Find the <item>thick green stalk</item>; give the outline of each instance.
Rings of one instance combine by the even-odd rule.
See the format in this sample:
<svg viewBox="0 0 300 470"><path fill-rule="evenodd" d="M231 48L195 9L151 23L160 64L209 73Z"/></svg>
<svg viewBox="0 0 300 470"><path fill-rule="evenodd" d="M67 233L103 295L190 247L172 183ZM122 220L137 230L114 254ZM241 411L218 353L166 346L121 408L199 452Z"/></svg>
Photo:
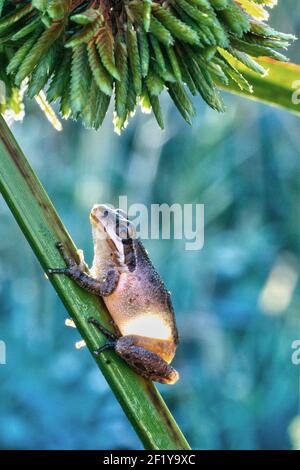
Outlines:
<svg viewBox="0 0 300 470"><path fill-rule="evenodd" d="M62 241L70 253L75 253L75 246L57 214L50 200L41 184L14 138L14 137L0 114L0 189L8 205L44 270L51 267L64 266L63 261L55 246L55 241ZM159 393L153 384L139 376L131 369L113 352L108 351L102 354L96 361L130 421L144 445L146 449L171 450L181 450L190 449L187 442ZM87 318L92 315L99 319L107 328L111 328L109 321L109 316L102 302L97 298L82 290L66 277L52 276L51 281L91 352L106 342L105 338L91 325L87 323Z"/></svg>

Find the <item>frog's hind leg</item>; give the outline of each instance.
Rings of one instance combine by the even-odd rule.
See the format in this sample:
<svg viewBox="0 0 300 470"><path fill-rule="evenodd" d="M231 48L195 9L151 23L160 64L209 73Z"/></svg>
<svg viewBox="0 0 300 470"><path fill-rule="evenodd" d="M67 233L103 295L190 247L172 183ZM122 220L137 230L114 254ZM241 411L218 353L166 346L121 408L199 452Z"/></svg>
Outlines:
<svg viewBox="0 0 300 470"><path fill-rule="evenodd" d="M115 351L138 373L148 379L167 384L174 384L179 378L178 372L156 353L139 345L140 343L138 336L122 336L117 340L115 347Z"/></svg>
<svg viewBox="0 0 300 470"><path fill-rule="evenodd" d="M173 384L179 379L179 373L160 356L146 347L151 345L151 339L135 335L131 335L118 337L106 329L98 320L91 316L87 321L92 324L108 338L108 342L93 352L97 356L107 349L114 349L118 355L122 357L136 372L150 380L168 384Z"/></svg>
<svg viewBox="0 0 300 470"><path fill-rule="evenodd" d="M118 339L118 336L115 334L107 330L97 319L93 317L89 317L87 321L88 321L88 323L92 324L105 336L106 336L111 343L115 342L116 343Z"/></svg>

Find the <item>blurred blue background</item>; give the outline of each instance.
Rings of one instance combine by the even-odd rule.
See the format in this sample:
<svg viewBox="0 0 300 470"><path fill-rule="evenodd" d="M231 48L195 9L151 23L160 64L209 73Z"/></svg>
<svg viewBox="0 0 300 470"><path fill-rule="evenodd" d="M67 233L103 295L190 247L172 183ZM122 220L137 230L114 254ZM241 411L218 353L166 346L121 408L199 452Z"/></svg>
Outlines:
<svg viewBox="0 0 300 470"><path fill-rule="evenodd" d="M219 115L197 100L198 115L192 128L185 124L167 97L163 100L166 131L159 130L152 116L137 114L121 137L113 133L111 119L107 118L102 129L97 132L84 130L79 123L64 122L64 132L56 133L36 105L28 103L24 124L14 124L13 131L44 185L76 244L84 249L88 262L93 257L88 212L95 202L118 203L118 195L128 195L128 203L205 203L205 245L201 251L186 251L181 240L153 240L145 243L151 257L172 293L181 340L174 364L181 374L181 380L174 386L159 387L192 447L199 449L284 449L300 447L299 392L299 368L291 363L292 342L299 338L299 119L285 112L226 94L227 113ZM64 327L66 312L40 267L7 207L0 199L0 338L7 344L7 365L0 365L0 449L139 449L141 445L106 383L85 349L75 350L74 343L80 339L75 329ZM273 13L271 23L280 30L297 33L299 19L292 14L295 0L281 2ZM298 61L296 44L288 52L292 60Z"/></svg>

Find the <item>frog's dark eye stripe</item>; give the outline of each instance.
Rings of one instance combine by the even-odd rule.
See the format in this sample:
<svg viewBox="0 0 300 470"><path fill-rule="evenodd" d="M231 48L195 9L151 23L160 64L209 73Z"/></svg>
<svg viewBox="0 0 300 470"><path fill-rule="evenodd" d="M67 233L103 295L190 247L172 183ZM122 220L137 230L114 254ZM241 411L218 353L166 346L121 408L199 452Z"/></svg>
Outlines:
<svg viewBox="0 0 300 470"><path fill-rule="evenodd" d="M136 257L132 239L130 238L126 238L128 239L122 239L122 241L124 252L124 260L130 272L134 271L136 267Z"/></svg>
<svg viewBox="0 0 300 470"><path fill-rule="evenodd" d="M117 212L116 214L115 229L116 234L121 238L123 239L130 238L129 235L129 231L128 229L129 225L129 221L122 218L122 220L120 220L120 216ZM126 232L126 236L122 236L122 232L124 232L125 235L125 230Z"/></svg>
<svg viewBox="0 0 300 470"><path fill-rule="evenodd" d="M119 228L120 219L118 214L116 212L115 216L116 220L115 218L116 228L116 234Z"/></svg>
<svg viewBox="0 0 300 470"><path fill-rule="evenodd" d="M122 239L122 243L125 245L130 245L132 243L132 239L128 237L129 238L124 238Z"/></svg>
<svg viewBox="0 0 300 470"><path fill-rule="evenodd" d="M124 226L122 222L120 220L120 216L117 212L115 215L115 231L117 235L121 238L122 238L121 233L122 230L124 230Z"/></svg>

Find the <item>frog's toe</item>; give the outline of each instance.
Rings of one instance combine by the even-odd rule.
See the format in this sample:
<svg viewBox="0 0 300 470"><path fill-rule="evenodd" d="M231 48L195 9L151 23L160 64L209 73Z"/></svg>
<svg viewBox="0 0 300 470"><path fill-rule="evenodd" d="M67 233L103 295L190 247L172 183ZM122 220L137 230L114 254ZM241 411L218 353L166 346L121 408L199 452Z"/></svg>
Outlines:
<svg viewBox="0 0 300 470"><path fill-rule="evenodd" d="M101 353L108 350L115 349L115 341L109 341L104 344L104 345L93 351L93 353L95 357L99 357Z"/></svg>

